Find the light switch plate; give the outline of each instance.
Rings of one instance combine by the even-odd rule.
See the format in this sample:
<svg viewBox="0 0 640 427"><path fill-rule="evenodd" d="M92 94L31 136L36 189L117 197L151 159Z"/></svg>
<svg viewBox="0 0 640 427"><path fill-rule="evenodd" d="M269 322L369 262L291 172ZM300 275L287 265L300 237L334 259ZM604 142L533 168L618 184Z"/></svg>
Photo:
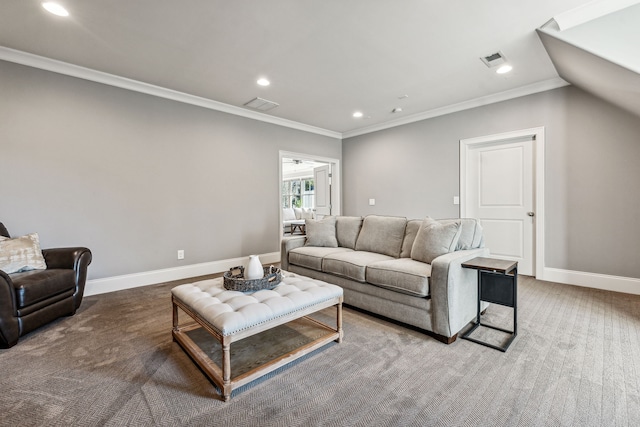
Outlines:
<svg viewBox="0 0 640 427"><path fill-rule="evenodd" d="M370 206L374 206L375 204L375 200L374 198L370 198L369 200L369 204Z"/></svg>

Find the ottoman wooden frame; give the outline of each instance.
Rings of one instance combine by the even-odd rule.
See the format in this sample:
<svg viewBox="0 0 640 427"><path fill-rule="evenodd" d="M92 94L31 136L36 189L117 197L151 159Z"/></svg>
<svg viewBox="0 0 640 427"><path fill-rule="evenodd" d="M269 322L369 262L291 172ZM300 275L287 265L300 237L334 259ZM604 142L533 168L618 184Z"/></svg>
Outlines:
<svg viewBox="0 0 640 427"><path fill-rule="evenodd" d="M218 386L225 402L230 399L232 391L325 345L333 341L341 343L343 338L342 319L342 310L343 296L336 297L267 321L232 334L224 335L195 310L172 294L173 318L172 337L192 358L212 382ZM326 331L322 336L302 346L251 370L235 378L231 378L231 366L230 349L232 343L275 327L301 318L305 318ZM222 348L222 367L218 366L186 333L200 327L203 328L219 342ZM308 316L313 313L332 306L336 306L336 328L332 327ZM180 327L178 317L178 307L195 321Z"/></svg>

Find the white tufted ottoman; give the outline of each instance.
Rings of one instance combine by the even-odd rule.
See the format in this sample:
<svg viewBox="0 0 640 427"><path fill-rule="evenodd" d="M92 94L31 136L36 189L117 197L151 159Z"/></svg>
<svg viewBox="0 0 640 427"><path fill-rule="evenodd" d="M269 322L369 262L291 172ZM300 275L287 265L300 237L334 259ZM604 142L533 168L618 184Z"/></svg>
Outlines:
<svg viewBox="0 0 640 427"><path fill-rule="evenodd" d="M172 336L220 389L225 401L229 400L233 390L333 341L341 342L343 336L342 325L342 312L343 290L338 286L303 276L283 271L281 283L272 290L263 290L251 293L224 290L222 277L178 286L172 289L173 319ZM247 372L236 378L231 377L230 347L231 343L302 317L306 318L327 331L321 337L285 355ZM215 364L186 333L201 326L209 332L222 346L222 368ZM310 314L331 306L336 306L336 328L331 327L307 316ZM178 323L178 307L197 322L183 327Z"/></svg>

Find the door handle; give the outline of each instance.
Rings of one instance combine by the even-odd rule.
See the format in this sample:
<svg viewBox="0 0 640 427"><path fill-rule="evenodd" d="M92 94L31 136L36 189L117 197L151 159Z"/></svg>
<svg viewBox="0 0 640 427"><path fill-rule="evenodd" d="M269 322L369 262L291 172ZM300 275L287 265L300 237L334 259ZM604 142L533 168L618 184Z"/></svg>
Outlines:
<svg viewBox="0 0 640 427"><path fill-rule="evenodd" d="M534 217L535 213L533 212L527 212L527 215L530 217Z"/></svg>

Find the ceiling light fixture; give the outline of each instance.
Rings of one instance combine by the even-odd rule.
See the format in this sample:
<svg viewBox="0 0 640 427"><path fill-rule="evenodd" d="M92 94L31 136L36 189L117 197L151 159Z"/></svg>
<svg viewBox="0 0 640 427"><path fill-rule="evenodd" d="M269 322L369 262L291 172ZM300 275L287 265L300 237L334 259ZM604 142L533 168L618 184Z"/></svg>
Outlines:
<svg viewBox="0 0 640 427"><path fill-rule="evenodd" d="M69 13L64 7L57 3L53 2L43 2L42 5L44 9L53 14L59 16L65 17L69 16Z"/></svg>
<svg viewBox="0 0 640 427"><path fill-rule="evenodd" d="M261 86L265 86L265 87L270 85L270 81L268 79L264 78L261 78L257 80L257 84Z"/></svg>
<svg viewBox="0 0 640 427"><path fill-rule="evenodd" d="M507 73L511 71L513 67L507 64L505 64L498 68L496 71L497 74L503 74Z"/></svg>
<svg viewBox="0 0 640 427"><path fill-rule="evenodd" d="M359 111L357 111L353 113L353 117L356 118L361 118L363 117L363 113Z"/></svg>

